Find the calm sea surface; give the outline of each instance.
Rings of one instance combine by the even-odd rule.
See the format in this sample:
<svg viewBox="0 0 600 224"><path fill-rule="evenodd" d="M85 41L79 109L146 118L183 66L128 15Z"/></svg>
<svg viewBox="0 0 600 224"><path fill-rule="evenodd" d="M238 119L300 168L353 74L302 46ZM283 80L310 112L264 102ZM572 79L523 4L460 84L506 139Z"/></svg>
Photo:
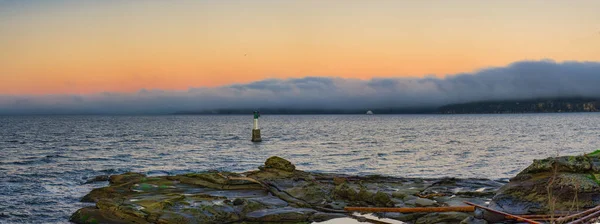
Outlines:
<svg viewBox="0 0 600 224"><path fill-rule="evenodd" d="M253 115L243 116L0 116L0 223L66 223L70 215L79 208L88 205L77 201L93 188L104 186L106 182L83 184L93 176L115 174L131 171L155 175L165 175L214 169L232 171L244 171L254 169L271 156L277 155L292 161L299 169L320 172L335 172L357 174L378 174L403 177L476 177L498 179L511 177L527 166L533 159L557 155L573 155L600 149L600 113L575 113L569 114L481 115L324 115L286 116L262 115L260 124L263 138L262 144L249 142Z"/></svg>

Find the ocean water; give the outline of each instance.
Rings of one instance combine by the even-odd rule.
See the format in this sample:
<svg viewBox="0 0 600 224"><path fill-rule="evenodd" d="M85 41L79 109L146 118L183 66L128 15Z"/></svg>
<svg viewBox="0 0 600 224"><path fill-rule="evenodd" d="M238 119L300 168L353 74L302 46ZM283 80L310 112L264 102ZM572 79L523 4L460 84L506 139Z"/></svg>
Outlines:
<svg viewBox="0 0 600 224"><path fill-rule="evenodd" d="M69 216L79 208L90 205L78 201L93 188L105 186L106 182L83 184L96 175L109 175L131 171L154 175L168 175L213 169L232 171L245 171L255 169L271 156L277 155L292 161L299 169L320 172L335 172L355 174L377 174L402 177L436 177L451 176L465 178L473 177L499 179L510 178L530 164L531 160L557 155L575 155L600 149L600 113L573 113L569 114L459 115L263 115L260 122L263 143L250 143L252 115L244 116L0 116L0 223L67 223Z"/></svg>

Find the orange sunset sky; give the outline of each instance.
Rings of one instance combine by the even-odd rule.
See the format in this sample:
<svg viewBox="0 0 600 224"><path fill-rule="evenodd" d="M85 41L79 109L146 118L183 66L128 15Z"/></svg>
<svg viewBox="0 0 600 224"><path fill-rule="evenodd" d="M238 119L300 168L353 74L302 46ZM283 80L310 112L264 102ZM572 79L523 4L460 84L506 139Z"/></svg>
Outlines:
<svg viewBox="0 0 600 224"><path fill-rule="evenodd" d="M244 83L270 78L321 76L366 79L377 77L422 77L428 75L443 76L495 66L503 66L515 61L544 59L586 61L600 61L600 0L517 0L487 1L476 0L376 1L331 0L275 1L211 1L151 1L121 0L105 1L81 0L33 1L0 0L0 95L81 94L104 92L134 92L143 89L185 90L191 87L212 87L237 83Z"/></svg>

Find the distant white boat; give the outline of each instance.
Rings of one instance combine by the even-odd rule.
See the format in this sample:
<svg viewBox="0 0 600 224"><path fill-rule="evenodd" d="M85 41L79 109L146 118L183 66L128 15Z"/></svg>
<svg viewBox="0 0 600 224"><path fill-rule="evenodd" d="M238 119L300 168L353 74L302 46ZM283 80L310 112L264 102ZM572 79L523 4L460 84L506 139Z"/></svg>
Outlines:
<svg viewBox="0 0 600 224"><path fill-rule="evenodd" d="M373 115L373 112L370 110L369 109L366 113L366 115Z"/></svg>

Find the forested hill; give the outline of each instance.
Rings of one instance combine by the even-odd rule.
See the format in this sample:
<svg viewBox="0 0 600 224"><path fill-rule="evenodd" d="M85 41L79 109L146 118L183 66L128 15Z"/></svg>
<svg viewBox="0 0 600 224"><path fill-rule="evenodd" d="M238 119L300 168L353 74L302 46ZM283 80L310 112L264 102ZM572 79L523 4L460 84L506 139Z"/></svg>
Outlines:
<svg viewBox="0 0 600 224"><path fill-rule="evenodd" d="M480 114L503 113L540 113L563 112L596 112L600 111L600 98L595 99L585 98L571 98L569 99L549 99L527 100L514 100L496 101L476 102L460 104L453 104L440 107L422 108L404 108L400 107L380 108L348 109L303 109L281 108L257 108L223 109L196 111L181 111L174 114L182 115L205 114L252 114L252 111L257 110L264 114L365 114L369 109L375 114Z"/></svg>
<svg viewBox="0 0 600 224"><path fill-rule="evenodd" d="M493 101L483 102L478 102L459 104L455 104L444 106L437 109L438 113L449 114L478 114L501 113L541 113L564 112L596 112L600 111L600 98L596 99L582 98L573 98L571 99L551 99L529 100Z"/></svg>

